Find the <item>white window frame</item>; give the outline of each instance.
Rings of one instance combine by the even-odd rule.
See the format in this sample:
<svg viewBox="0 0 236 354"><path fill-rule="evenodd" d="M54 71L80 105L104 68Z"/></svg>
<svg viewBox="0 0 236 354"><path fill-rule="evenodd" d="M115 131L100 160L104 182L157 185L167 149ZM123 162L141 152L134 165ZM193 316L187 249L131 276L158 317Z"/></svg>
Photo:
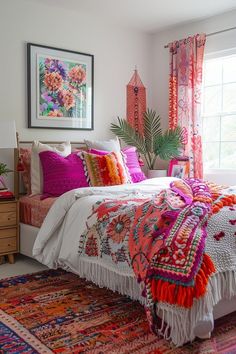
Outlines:
<svg viewBox="0 0 236 354"><path fill-rule="evenodd" d="M204 177L211 178L211 176L224 175L229 175L230 179L235 177L235 185L236 183L236 168L234 169L223 169L219 168L215 169L205 169L203 164L204 176ZM236 55L236 47L229 49L215 52L207 53L204 56L204 62L205 60L216 59L225 56ZM225 116L228 115L236 115L236 111L224 114ZM201 114L202 124L203 122L204 115L201 111ZM212 115L216 117L216 114ZM210 118L210 115L206 115L209 116ZM204 88L204 86L201 87ZM203 81L202 84L203 86ZM203 91L202 94L203 96Z"/></svg>

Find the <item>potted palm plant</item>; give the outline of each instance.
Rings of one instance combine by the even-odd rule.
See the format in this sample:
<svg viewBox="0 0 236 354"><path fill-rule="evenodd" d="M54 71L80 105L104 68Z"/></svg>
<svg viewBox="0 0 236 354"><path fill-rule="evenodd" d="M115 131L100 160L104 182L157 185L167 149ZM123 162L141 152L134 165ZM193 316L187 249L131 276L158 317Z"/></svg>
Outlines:
<svg viewBox="0 0 236 354"><path fill-rule="evenodd" d="M6 189L6 186L3 176L9 174L7 173L12 172L12 170L8 169L6 164L2 163L0 163L0 189Z"/></svg>
<svg viewBox="0 0 236 354"><path fill-rule="evenodd" d="M137 150L144 158L146 162L149 172L149 177L154 177L155 173L155 164L158 157L163 160L169 160L179 155L182 146L181 139L181 128L169 129L163 132L161 128L161 120L159 115L153 110L148 109L144 114L144 130L143 135L135 131L133 127L124 119L118 118L118 124L111 123L111 131L115 134L121 139L128 145L135 146Z"/></svg>

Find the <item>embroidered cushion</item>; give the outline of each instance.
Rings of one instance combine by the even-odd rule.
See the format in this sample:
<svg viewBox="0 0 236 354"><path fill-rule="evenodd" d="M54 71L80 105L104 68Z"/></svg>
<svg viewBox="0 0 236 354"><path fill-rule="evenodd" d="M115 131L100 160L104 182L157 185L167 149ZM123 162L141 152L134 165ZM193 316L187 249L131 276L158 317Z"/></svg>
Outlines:
<svg viewBox="0 0 236 354"><path fill-rule="evenodd" d="M39 155L41 162L43 173L43 193L44 197L51 196L59 196L68 191L76 188L85 187L89 187L84 171L83 163L80 157L75 153L73 153L65 157L59 155L55 152L49 151L43 151Z"/></svg>
<svg viewBox="0 0 236 354"><path fill-rule="evenodd" d="M125 156L125 162L127 167L133 183L141 182L142 181L147 179L145 175L141 169L138 158L136 148L134 147L127 147L122 149L122 151ZM92 149L90 149L90 152L99 155L104 155L108 153L108 151Z"/></svg>
<svg viewBox="0 0 236 354"><path fill-rule="evenodd" d="M53 151L62 156L68 156L71 152L71 144L68 142L63 143L56 146L52 146L45 144L41 143L38 141L34 141L32 145L31 164L31 192L33 195L36 194L42 194L43 189L42 182L43 181L42 170L40 162L39 153L43 151Z"/></svg>
<svg viewBox="0 0 236 354"><path fill-rule="evenodd" d="M84 162L84 169L85 173L88 177L90 186L105 186L118 185L122 184L131 183L131 179L124 165L123 160L122 154L118 152L114 152L107 154L103 155L99 155L85 152L78 153Z"/></svg>

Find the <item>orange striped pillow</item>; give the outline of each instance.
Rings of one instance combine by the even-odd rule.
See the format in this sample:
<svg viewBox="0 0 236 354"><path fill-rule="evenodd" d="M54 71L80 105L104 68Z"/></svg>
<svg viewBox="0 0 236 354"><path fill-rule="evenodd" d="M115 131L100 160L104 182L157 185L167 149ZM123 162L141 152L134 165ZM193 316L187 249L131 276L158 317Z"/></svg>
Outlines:
<svg viewBox="0 0 236 354"><path fill-rule="evenodd" d="M80 156L84 164L84 170L89 182L90 186L106 186L119 185L129 183L131 183L131 178L123 160L123 155L119 152L114 152L101 156L90 153L84 152L80 152L78 155Z"/></svg>

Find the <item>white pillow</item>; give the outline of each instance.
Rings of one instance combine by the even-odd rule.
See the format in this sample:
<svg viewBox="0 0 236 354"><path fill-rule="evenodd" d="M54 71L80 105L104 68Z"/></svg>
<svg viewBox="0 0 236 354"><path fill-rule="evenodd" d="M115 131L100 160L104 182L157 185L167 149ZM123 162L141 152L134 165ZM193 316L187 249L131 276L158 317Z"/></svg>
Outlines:
<svg viewBox="0 0 236 354"><path fill-rule="evenodd" d="M113 152L120 152L121 149L119 139L116 137L115 139L106 140L102 141L98 140L91 141L93 140L84 140L85 143L89 149L106 150L104 151Z"/></svg>
<svg viewBox="0 0 236 354"><path fill-rule="evenodd" d="M41 143L38 141L34 141L32 145L31 160L31 191L32 195L37 194L42 194L43 188L43 177L41 164L39 156L39 153L45 151L51 151L55 152L64 157L68 156L71 152L71 146L70 142L66 142L58 145L56 146L52 146L45 144Z"/></svg>

